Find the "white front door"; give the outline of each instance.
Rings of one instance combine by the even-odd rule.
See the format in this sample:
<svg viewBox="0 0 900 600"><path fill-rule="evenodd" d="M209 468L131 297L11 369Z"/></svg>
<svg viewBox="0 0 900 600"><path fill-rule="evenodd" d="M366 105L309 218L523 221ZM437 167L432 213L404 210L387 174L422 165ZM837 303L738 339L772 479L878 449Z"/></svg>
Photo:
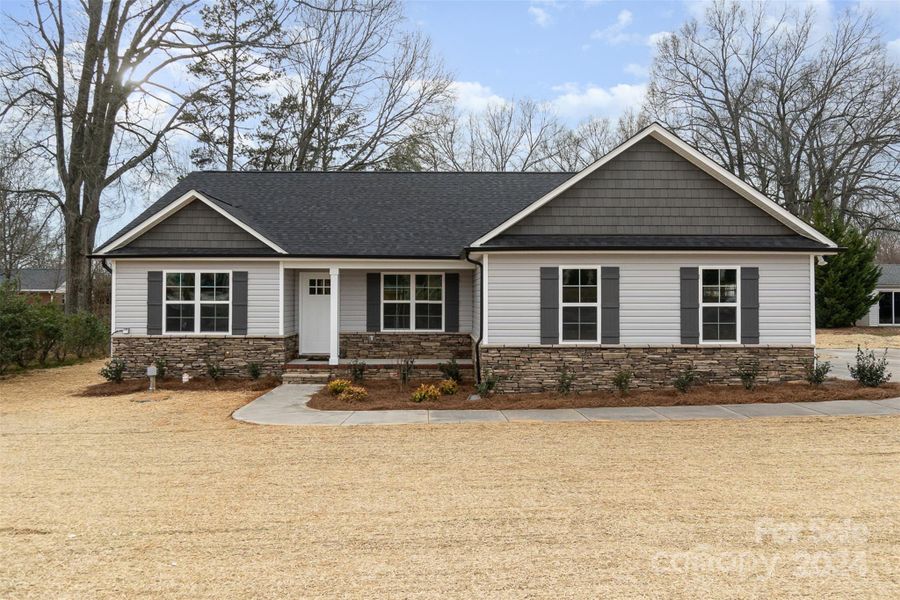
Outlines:
<svg viewBox="0 0 900 600"><path fill-rule="evenodd" d="M329 272L322 273L301 273L300 282L300 353L305 354L328 354L330 347L330 299L331 289Z"/></svg>

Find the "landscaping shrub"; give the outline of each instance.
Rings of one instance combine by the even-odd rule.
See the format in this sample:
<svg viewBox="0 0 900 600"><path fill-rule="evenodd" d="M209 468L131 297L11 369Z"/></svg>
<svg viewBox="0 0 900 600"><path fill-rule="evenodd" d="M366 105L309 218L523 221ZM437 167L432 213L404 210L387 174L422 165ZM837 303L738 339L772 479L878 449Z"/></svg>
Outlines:
<svg viewBox="0 0 900 600"><path fill-rule="evenodd" d="M559 373L557 385L557 391L565 395L570 393L572 385L574 381L574 374L570 372L566 366L564 365Z"/></svg>
<svg viewBox="0 0 900 600"><path fill-rule="evenodd" d="M443 379L438 385L440 392L445 395L451 395L455 394L458 390L459 386L457 382L453 379Z"/></svg>
<svg viewBox="0 0 900 600"><path fill-rule="evenodd" d="M104 323L96 316L87 312L83 312L66 316L65 335L65 343L66 351L74 353L79 358L104 352L108 340L108 332Z"/></svg>
<svg viewBox="0 0 900 600"><path fill-rule="evenodd" d="M344 379L334 379L327 384L327 389L331 395L339 395L348 388L352 386L352 382L348 380Z"/></svg>
<svg viewBox="0 0 900 600"><path fill-rule="evenodd" d="M99 374L104 377L107 381L119 383L123 382L126 366L126 362L120 358L113 358L106 362L105 366L100 369Z"/></svg>
<svg viewBox="0 0 900 600"><path fill-rule="evenodd" d="M455 358L451 358L449 362L439 364L439 370L447 379L451 379L458 383L462 383L462 378L460 368Z"/></svg>
<svg viewBox="0 0 900 600"><path fill-rule="evenodd" d="M621 370L616 373L613 378L613 384L615 387L621 394L626 395L630 389L633 376L633 371L626 369L625 370Z"/></svg>
<svg viewBox="0 0 900 600"><path fill-rule="evenodd" d="M167 363L165 359L161 357L154 358L154 365L157 371L157 376L159 379L163 379L167 372Z"/></svg>
<svg viewBox="0 0 900 600"><path fill-rule="evenodd" d="M352 402L360 402L365 401L368 397L368 393L366 389L360 386L349 385L339 393L338 398L343 401Z"/></svg>
<svg viewBox="0 0 900 600"><path fill-rule="evenodd" d="M414 402L419 403L427 401L435 401L439 399L441 393L437 386L430 384L422 384L411 394L411 400Z"/></svg>
<svg viewBox="0 0 900 600"><path fill-rule="evenodd" d="M363 382L366 368L366 363L357 359L354 359L349 366L351 378L354 383L358 383Z"/></svg>
<svg viewBox="0 0 900 600"><path fill-rule="evenodd" d="M32 326L33 322L30 317L31 307L25 299L17 294L15 286L9 282L4 282L0 287L0 374L15 363L22 365L27 364L27 357L33 343Z"/></svg>
<svg viewBox="0 0 900 600"><path fill-rule="evenodd" d="M695 383L697 378L696 372L694 371L693 366L689 366L677 375L673 383L676 390L682 393L687 393Z"/></svg>
<svg viewBox="0 0 900 600"><path fill-rule="evenodd" d="M32 336L33 351L40 365L45 367L49 355L64 343L66 317L59 306L51 304L44 304L31 307L31 323L29 328Z"/></svg>
<svg viewBox="0 0 900 600"><path fill-rule="evenodd" d="M756 381L760 372L760 368L758 360L752 360L738 365L737 374L746 390L752 390L756 385Z"/></svg>
<svg viewBox="0 0 900 600"><path fill-rule="evenodd" d="M206 368L208 376L214 381L219 380L224 374L223 368L221 366L218 362L212 361L207 359L206 364Z"/></svg>
<svg viewBox="0 0 900 600"><path fill-rule="evenodd" d="M494 374L492 370L487 369L485 374L482 377L481 382L477 383L475 387L478 394L483 397L490 396L494 391L500 382L500 378Z"/></svg>
<svg viewBox="0 0 900 600"><path fill-rule="evenodd" d="M871 350L863 351L858 345L856 357L856 366L848 365L850 372L852 378L856 380L862 385L868 387L877 387L889 381L891 377L891 373L887 373L887 349L881 359L876 358L875 352Z"/></svg>
<svg viewBox="0 0 900 600"><path fill-rule="evenodd" d="M414 372L414 366L415 360L411 358L398 359L398 378L402 387L406 387L413 376Z"/></svg>
<svg viewBox="0 0 900 600"><path fill-rule="evenodd" d="M260 377L262 373L262 369L260 364L254 362L248 364L248 373L252 379L256 380Z"/></svg>
<svg viewBox="0 0 900 600"><path fill-rule="evenodd" d="M815 360L806 368L806 381L813 385L820 385L825 382L827 376L831 369L831 363L827 361L819 361L816 354Z"/></svg>

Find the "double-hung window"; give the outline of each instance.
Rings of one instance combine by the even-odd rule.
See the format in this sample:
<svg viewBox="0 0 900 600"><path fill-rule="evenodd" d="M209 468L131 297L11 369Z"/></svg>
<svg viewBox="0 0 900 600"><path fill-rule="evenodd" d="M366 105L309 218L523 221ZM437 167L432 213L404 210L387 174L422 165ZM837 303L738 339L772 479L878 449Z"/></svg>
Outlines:
<svg viewBox="0 0 900 600"><path fill-rule="evenodd" d="M599 329L599 268L595 267L585 268L574 268L562 267L560 271L560 281L561 285L560 298L560 318L561 322L560 337L562 342L597 342Z"/></svg>
<svg viewBox="0 0 900 600"><path fill-rule="evenodd" d="M700 294L701 330L700 342L738 342L739 291L738 287L739 271L737 267L724 267L700 268L701 289Z"/></svg>
<svg viewBox="0 0 900 600"><path fill-rule="evenodd" d="M384 273L382 277L382 329L386 331L443 331L443 295L444 279L443 274L413 273L403 274L392 274Z"/></svg>
<svg viewBox="0 0 900 600"><path fill-rule="evenodd" d="M229 272L166 272L164 283L165 320L165 333L230 333L231 276Z"/></svg>
<svg viewBox="0 0 900 600"><path fill-rule="evenodd" d="M886 291L879 294L879 317L878 324L883 325L900 325L900 291L894 292Z"/></svg>

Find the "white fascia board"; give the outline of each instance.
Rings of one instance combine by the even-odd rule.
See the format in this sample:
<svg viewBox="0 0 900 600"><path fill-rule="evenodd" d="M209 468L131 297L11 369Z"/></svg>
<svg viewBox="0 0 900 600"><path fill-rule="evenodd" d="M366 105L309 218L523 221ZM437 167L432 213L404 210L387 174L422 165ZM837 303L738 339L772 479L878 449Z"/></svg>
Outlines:
<svg viewBox="0 0 900 600"><path fill-rule="evenodd" d="M195 190L190 190L163 209L98 250L96 254L104 254L122 246L137 238L194 200L200 201L248 233L280 254L288 254L285 250L220 207L201 193Z"/></svg>
<svg viewBox="0 0 900 600"><path fill-rule="evenodd" d="M655 122L617 147L551 191L474 242L471 247L481 246L543 206L645 138L651 136L764 211L768 214L799 234L816 240L835 249L837 244L797 217L704 155Z"/></svg>

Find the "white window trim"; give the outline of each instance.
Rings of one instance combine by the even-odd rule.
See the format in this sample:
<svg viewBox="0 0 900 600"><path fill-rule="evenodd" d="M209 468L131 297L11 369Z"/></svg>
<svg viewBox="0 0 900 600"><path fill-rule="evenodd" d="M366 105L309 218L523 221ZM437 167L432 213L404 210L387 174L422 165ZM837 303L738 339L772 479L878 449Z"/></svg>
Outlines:
<svg viewBox="0 0 900 600"><path fill-rule="evenodd" d="M600 343L601 337L601 288L602 284L601 277L601 265L563 265L558 267L558 304L559 308L558 323L558 341L560 345L596 345ZM573 303L569 302L563 303L562 293L563 291L563 270L572 270L575 269L587 269L596 270L597 274L597 299L595 303ZM597 336L595 340L563 340L563 310L564 306L573 307L596 307L597 313Z"/></svg>
<svg viewBox="0 0 900 600"><path fill-rule="evenodd" d="M891 327L895 327L900 326L900 314L897 313L896 306L896 295L900 295L900 289L876 289L877 299L875 303L877 320L877 324L874 326ZM893 323L882 323L880 313L880 300L881 294L892 294L892 311Z"/></svg>
<svg viewBox="0 0 900 600"><path fill-rule="evenodd" d="M380 331L386 333L424 332L437 333L445 333L446 323L446 295L445 272L436 272L418 271L416 272L381 272L380 299L379 305L380 315ZM441 279L442 300L441 301L442 325L440 329L417 329L415 323L415 304L439 304L435 301L415 301L415 279L416 275L440 275ZM410 279L410 301L404 301L384 300L384 281L386 275L408 275ZM410 328L402 329L386 329L384 323L384 303L393 304L410 304Z"/></svg>
<svg viewBox="0 0 900 600"><path fill-rule="evenodd" d="M740 345L742 337L741 332L741 268L739 265L702 265L698 267L698 303L699 343L711 345ZM732 303L711 303L703 301L703 270L722 270L724 269L732 269L736 270L736 302ZM736 311L736 338L734 341L724 340L704 340L703 333L703 307L734 307Z"/></svg>
<svg viewBox="0 0 900 600"><path fill-rule="evenodd" d="M217 336L232 335L233 317L233 270L199 270L189 269L187 270L179 270L163 271L162 286L162 296L163 304L162 315L163 335L182 336ZM193 273L195 277L195 298L193 302L175 301L167 301L166 296L166 282L168 273ZM200 273L207 274L229 274L229 301L200 301L200 277ZM225 304L229 305L228 318L228 332L206 332L200 331L200 304ZM170 304L194 304L194 332L174 331L168 331L166 313L166 307Z"/></svg>

